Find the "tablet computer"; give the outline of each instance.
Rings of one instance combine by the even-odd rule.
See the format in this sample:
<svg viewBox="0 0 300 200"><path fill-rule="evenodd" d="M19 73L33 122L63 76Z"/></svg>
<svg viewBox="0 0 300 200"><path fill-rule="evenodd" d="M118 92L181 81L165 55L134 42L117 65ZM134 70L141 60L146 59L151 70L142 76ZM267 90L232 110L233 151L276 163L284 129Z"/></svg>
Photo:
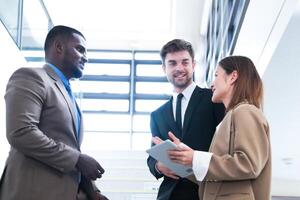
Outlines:
<svg viewBox="0 0 300 200"><path fill-rule="evenodd" d="M175 173L181 177L186 177L192 174L193 174L193 172L192 167L186 166L181 164L175 163L169 159L167 152L168 150L175 149L177 148L176 144L167 139L161 143L153 146L153 147L145 151L149 154L149 155L162 163L167 167L173 171Z"/></svg>

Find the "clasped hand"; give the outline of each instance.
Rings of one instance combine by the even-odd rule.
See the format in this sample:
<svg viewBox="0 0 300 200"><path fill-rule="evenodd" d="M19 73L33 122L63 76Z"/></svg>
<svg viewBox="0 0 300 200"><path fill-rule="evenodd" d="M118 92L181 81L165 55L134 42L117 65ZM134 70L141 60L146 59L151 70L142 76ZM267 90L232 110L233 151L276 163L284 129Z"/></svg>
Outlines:
<svg viewBox="0 0 300 200"><path fill-rule="evenodd" d="M98 162L93 158L89 156L84 154L80 154L79 158L76 165L77 168L82 174L84 176L88 179L95 180L98 178L101 178L103 173L105 172L104 170Z"/></svg>

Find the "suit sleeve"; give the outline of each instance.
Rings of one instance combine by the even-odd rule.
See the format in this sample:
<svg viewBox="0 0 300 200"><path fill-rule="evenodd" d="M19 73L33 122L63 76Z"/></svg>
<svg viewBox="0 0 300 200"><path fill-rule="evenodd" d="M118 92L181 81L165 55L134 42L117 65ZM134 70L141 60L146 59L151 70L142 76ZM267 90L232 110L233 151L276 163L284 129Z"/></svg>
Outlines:
<svg viewBox="0 0 300 200"><path fill-rule="evenodd" d="M35 70L25 68L21 68L13 74L8 83L5 96L6 106L6 117L7 139L11 146L20 152L27 156L35 159L51 167L63 172L75 170L75 166L79 156L80 152L63 143L54 140L50 138L39 129L39 120L43 111L44 102L47 90L46 89L45 82Z"/></svg>
<svg viewBox="0 0 300 200"><path fill-rule="evenodd" d="M157 171L155 166L157 162L158 161L153 158L154 157L149 156L147 160L147 163L150 171L153 175L154 176L158 179L162 177L163 177L163 175ZM158 126L156 121L155 120L154 113L151 113L150 118L150 125L152 136L153 137L157 136L160 137ZM151 141L151 146L155 145L152 142Z"/></svg>
<svg viewBox="0 0 300 200"><path fill-rule="evenodd" d="M243 108L235 110L233 116L235 126L235 130L234 147L233 156L227 154L223 155L219 155L213 154L205 180L220 180L224 181L250 179L254 179L258 177L265 166L270 156L270 143L268 135L269 131L268 125L261 113L257 110L250 109L244 106Z"/></svg>

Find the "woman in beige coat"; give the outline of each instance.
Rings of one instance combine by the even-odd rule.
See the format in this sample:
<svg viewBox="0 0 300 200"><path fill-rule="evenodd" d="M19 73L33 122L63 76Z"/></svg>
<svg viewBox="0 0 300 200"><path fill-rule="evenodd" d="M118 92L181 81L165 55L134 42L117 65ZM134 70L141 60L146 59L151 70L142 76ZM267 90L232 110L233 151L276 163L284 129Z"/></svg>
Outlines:
<svg viewBox="0 0 300 200"><path fill-rule="evenodd" d="M209 152L195 151L182 143L171 133L169 133L170 138L178 145L177 150L169 151L170 159L177 163L185 165L192 166L194 172L194 176L189 178L196 180L200 185L199 194L199 198L205 200L270 200L271 165L271 156L268 124L262 112L261 108L263 92L262 82L253 63L249 58L241 56L231 56L223 59L218 64L215 75L215 79L212 86L213 94L212 101L224 103L227 113L223 120L219 125L212 141ZM160 138L153 138L154 143L160 143Z"/></svg>

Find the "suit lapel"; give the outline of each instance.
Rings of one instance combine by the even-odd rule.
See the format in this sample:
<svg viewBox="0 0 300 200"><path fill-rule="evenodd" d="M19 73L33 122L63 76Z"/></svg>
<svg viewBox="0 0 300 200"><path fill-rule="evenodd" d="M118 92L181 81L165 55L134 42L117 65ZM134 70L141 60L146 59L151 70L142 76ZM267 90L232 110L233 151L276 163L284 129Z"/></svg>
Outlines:
<svg viewBox="0 0 300 200"><path fill-rule="evenodd" d="M193 114L196 109L195 109L199 103L201 95L201 89L197 86L196 86L190 99L186 110L184 118L183 131L183 136L184 138L184 134L187 132L191 122L191 117L192 119Z"/></svg>
<svg viewBox="0 0 300 200"><path fill-rule="evenodd" d="M82 114L81 110L78 105L76 101L75 101L77 109L78 109L80 116L80 124L79 137L78 141L80 147L82 142L83 136L83 129L84 131L83 127L84 129L83 124ZM75 127L75 124L74 125Z"/></svg>
<svg viewBox="0 0 300 200"><path fill-rule="evenodd" d="M73 109L73 103L72 103L70 98L65 88L65 87L60 79L57 75L51 68L46 65L44 65L44 67L46 70L48 74L51 78L55 80L55 84L58 89L63 96L66 102L70 113L71 113L73 124L73 131L75 139L77 140L76 135L76 128L75 124L76 116L75 109ZM79 139L78 141L80 141Z"/></svg>
<svg viewBox="0 0 300 200"><path fill-rule="evenodd" d="M181 134L179 129L178 128L174 118L173 109L172 105L173 97L167 102L165 109L163 113L164 118L166 122L169 126L171 130L170 130L173 134L177 135L175 136L181 139Z"/></svg>

